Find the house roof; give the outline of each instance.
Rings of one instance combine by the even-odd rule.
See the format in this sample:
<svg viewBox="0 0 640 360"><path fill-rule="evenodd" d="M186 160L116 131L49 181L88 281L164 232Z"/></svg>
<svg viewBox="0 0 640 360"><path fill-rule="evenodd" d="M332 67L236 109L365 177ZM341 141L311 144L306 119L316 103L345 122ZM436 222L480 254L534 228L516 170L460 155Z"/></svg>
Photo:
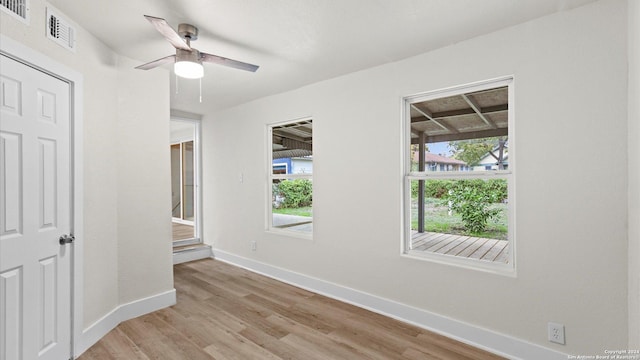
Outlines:
<svg viewBox="0 0 640 360"><path fill-rule="evenodd" d="M430 153L426 152L428 153L425 153L425 162L428 163L439 163L444 164L463 165L467 165L466 162L448 157L436 154ZM413 157L413 161L418 161L418 152L414 152Z"/></svg>
<svg viewBox="0 0 640 360"><path fill-rule="evenodd" d="M478 163L478 165L487 165L492 164L494 165L498 163L496 159L489 154L488 154L482 158ZM508 164L509 160L508 154L504 154L503 157L503 162L504 164Z"/></svg>
<svg viewBox="0 0 640 360"><path fill-rule="evenodd" d="M426 153L426 162L429 163L437 163L450 164L463 165L467 165L466 162L460 160L447 157L435 154L430 153Z"/></svg>
<svg viewBox="0 0 640 360"><path fill-rule="evenodd" d="M497 164L497 160L496 158L492 156L490 152L487 152L481 159L478 163L478 165L480 165ZM508 145L506 142L505 145L503 149L503 156L502 154L504 164L508 163ZM492 152L497 156L499 150L499 146L495 146L491 151Z"/></svg>

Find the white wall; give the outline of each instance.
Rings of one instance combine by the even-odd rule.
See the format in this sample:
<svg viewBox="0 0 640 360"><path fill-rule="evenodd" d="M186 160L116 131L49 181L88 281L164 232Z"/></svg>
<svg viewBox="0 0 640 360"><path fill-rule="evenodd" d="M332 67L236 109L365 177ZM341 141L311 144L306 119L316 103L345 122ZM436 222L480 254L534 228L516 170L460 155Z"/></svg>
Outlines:
<svg viewBox="0 0 640 360"><path fill-rule="evenodd" d="M138 62L120 57L119 71L118 114L118 135L116 152L118 160L118 247L119 297L121 305L146 297L162 293L173 288L173 274L171 214L170 129L169 115L170 91L167 71L161 68L156 71L142 71L134 69Z"/></svg>
<svg viewBox="0 0 640 360"><path fill-rule="evenodd" d="M25 45L82 74L84 82L83 147L84 164L84 237L78 240L83 242L84 269L83 322L86 328L125 302L142 298L172 289L171 258L169 164L168 144L169 122L169 80L166 71L133 72L133 62L116 54L84 29L77 27L77 53L71 53L45 37L45 2L41 0L30 0L31 22L27 25L0 11L0 33ZM142 201L148 201L148 205L141 212ZM144 136L131 135L130 130L136 131Z"/></svg>
<svg viewBox="0 0 640 360"><path fill-rule="evenodd" d="M626 349L628 332L627 283L627 2L610 0L567 11L401 61L332 79L207 116L203 120L204 239L216 249L386 298L567 353L602 354L605 349ZM516 200L517 278L508 277L401 257L401 100L403 96L502 76L515 75L515 139L511 139L511 166L516 172ZM266 124L306 117L314 118L314 241L271 234L264 231L266 192ZM548 321L566 324L567 346L547 342ZM593 163L607 164L605 172L591 171ZM258 241L257 252L250 251L250 241Z"/></svg>

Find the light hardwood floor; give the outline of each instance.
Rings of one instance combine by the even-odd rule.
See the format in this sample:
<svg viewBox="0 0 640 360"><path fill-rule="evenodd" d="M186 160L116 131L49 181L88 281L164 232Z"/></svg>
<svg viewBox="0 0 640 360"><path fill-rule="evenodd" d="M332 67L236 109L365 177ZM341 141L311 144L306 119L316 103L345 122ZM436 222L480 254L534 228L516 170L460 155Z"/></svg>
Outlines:
<svg viewBox="0 0 640 360"><path fill-rule="evenodd" d="M172 240L174 240L189 239L194 237L194 228L192 225L188 225L172 222Z"/></svg>
<svg viewBox="0 0 640 360"><path fill-rule="evenodd" d="M143 359L206 359L299 359L304 360L351 359L473 359L477 360L502 358L456 341L384 316L292 286L274 280L215 260L208 259L174 266L174 272L178 303L174 306L124 322L84 353L78 360Z"/></svg>

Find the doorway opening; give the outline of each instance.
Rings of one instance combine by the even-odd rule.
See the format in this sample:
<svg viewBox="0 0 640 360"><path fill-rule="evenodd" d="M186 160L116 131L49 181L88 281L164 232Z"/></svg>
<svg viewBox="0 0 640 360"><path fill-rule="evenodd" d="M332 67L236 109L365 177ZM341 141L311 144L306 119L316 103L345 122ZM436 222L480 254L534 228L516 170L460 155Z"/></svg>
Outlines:
<svg viewBox="0 0 640 360"><path fill-rule="evenodd" d="M196 120L171 117L170 126L171 133L170 138L172 213L172 224L173 234L172 239L174 248L180 246L202 243L200 220L201 208L200 185L200 122Z"/></svg>

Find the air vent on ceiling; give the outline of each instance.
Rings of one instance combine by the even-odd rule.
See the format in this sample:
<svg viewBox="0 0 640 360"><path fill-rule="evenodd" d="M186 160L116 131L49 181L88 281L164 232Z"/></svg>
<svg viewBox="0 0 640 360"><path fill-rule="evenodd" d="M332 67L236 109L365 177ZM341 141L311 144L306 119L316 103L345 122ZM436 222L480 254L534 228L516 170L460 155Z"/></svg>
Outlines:
<svg viewBox="0 0 640 360"><path fill-rule="evenodd" d="M75 52L76 43L75 40L75 28L66 20L49 7L47 7L47 37L55 42L71 51Z"/></svg>
<svg viewBox="0 0 640 360"><path fill-rule="evenodd" d="M11 15L28 24L29 20L29 10L30 12L28 0L0 0L0 8L4 11Z"/></svg>

